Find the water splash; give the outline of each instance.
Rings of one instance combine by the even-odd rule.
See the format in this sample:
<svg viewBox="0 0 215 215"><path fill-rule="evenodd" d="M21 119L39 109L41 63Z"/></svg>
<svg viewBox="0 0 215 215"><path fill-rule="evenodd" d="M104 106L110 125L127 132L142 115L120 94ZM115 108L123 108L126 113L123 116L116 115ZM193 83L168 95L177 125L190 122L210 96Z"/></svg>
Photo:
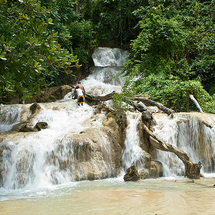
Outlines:
<svg viewBox="0 0 215 215"><path fill-rule="evenodd" d="M215 147L214 143L215 141L215 127L210 128L205 125L201 121L198 117L203 117L202 115L192 114L179 113L174 115L174 119L171 119L167 116L163 116L155 115L154 118L156 121L156 125L153 129L155 134L166 143L177 147L187 153L191 157L192 162L197 163L201 161L203 165L202 172L213 172L215 167L214 165ZM184 165L180 159L174 154L169 152L163 152L159 150L157 152L157 157L163 164L165 168L164 175L168 177L172 175L184 175ZM206 121L212 123L210 116Z"/></svg>
<svg viewBox="0 0 215 215"><path fill-rule="evenodd" d="M128 112L127 115L127 119L129 124L127 129L126 132L126 138L124 144L124 148L122 152L122 162L123 174L126 170L126 169L133 165L135 165L138 169L142 165L145 159L144 160L143 150L140 148L139 143L139 135L137 130L137 126L140 121L141 115L141 113L136 113Z"/></svg>
<svg viewBox="0 0 215 215"><path fill-rule="evenodd" d="M120 49L116 48L98 47L94 52L92 56L95 66L101 67L112 66L116 66L121 67L126 61L125 57L129 54L128 51L124 51Z"/></svg>
<svg viewBox="0 0 215 215"><path fill-rule="evenodd" d="M94 116L94 108L85 104L80 108L75 101L70 99L71 92L65 98L57 102L40 104L43 109L28 123L33 127L39 122L43 121L48 123L49 127L39 132L23 133L10 133L7 139L0 143L0 147L2 150L1 157L0 171L2 178L0 186L7 190L24 188L27 189L46 188L58 184L63 184L78 180L88 179L92 177L98 178L110 177L116 174L112 159L110 144L108 137L102 129L102 122L104 118L104 114ZM114 90L120 92L123 82L120 78L112 79L120 71L120 67L107 67L105 68L95 68L90 76L81 82L88 93L92 92L99 95L106 94ZM0 127L0 132L10 131L13 126L21 122L25 122L31 114L30 109L30 104L25 104L21 105L9 105L1 106ZM102 48L101 55L107 54L105 59L108 64L114 60L110 58L112 51L116 61L121 61L115 65L121 65L124 60L124 56L121 51ZM98 136L94 143L88 137L88 132L83 140L79 140L80 135L84 135L90 129L95 129L90 132ZM87 162L92 174L90 175L86 167ZM87 150L91 152L90 156L86 153Z"/></svg>

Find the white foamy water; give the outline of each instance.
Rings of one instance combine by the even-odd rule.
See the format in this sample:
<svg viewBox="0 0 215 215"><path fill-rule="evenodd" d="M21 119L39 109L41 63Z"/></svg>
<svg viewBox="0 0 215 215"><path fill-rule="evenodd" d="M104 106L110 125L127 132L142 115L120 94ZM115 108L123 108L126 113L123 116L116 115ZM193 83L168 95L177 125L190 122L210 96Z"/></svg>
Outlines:
<svg viewBox="0 0 215 215"><path fill-rule="evenodd" d="M110 48L102 47L98 47L94 52L92 56L92 57L94 61L95 66L102 67L106 67L106 66L110 67L113 66L117 66L119 67L123 65L126 61L125 57L130 53L128 51L124 51L120 49L116 48Z"/></svg>
<svg viewBox="0 0 215 215"><path fill-rule="evenodd" d="M60 185L67 184L75 181L77 176L82 179L87 179L88 176L85 173L84 164L76 162L75 151L80 150L84 147L83 142L73 143L72 139L87 129L102 127L102 122L104 118L104 114L97 115L96 120L94 116L94 108L89 106L85 103L83 107L79 107L75 100L70 99L71 92L60 101L40 104L42 109L34 118L29 121L31 128L35 126L37 122L47 122L48 128L38 132L10 134L7 139L0 143L0 147L4 150L1 156L0 170L2 177L0 186L2 190L1 195L9 195L15 191L22 193L39 189L43 190L56 188ZM125 62L125 52L112 49L113 55L111 55L111 50L102 48L102 55L108 62L112 62L111 67L96 67L92 70L92 74L86 79L81 81L85 88L87 93L97 95L102 95L114 91L120 92L122 86L124 81L118 77L114 80L114 76L121 70L122 63ZM26 104L22 105L2 105L0 111L0 131L4 137L3 132L10 131L15 124L26 122L31 114L29 109L32 104ZM101 132L97 132L101 136L99 142L102 153L106 157L102 157L95 152L95 157L92 157L91 162L97 178L104 177L111 177L114 171L111 166L112 161L110 145L107 135ZM98 62L99 55L98 50L94 57L94 61ZM81 159L86 159L83 154ZM65 163L69 167L65 169ZM119 63L114 64L114 61Z"/></svg>
<svg viewBox="0 0 215 215"><path fill-rule="evenodd" d="M124 148L122 152L122 162L123 172L126 172L126 168L127 170L130 166L134 165L138 168L142 166L141 165L144 161L143 150L140 148L139 143L139 135L137 130L137 126L141 117L141 113L128 113L127 115L127 119L129 124L126 133L126 138L124 144Z"/></svg>
<svg viewBox="0 0 215 215"><path fill-rule="evenodd" d="M37 199L33 209L37 213L56 214L101 214L105 211L112 213L117 212L109 209L111 205L126 196L130 196L127 201L122 201L119 213L127 214L126 205L133 207L133 198L129 195L136 196L146 196L142 187L147 191L148 199L143 200L148 204L154 199L150 212L159 214L159 207L165 215L169 213L161 206L166 204L162 196L168 196L167 201L172 200L172 195L167 195L166 190L175 189L174 197L180 192L174 182L169 188L165 180L178 179L183 173L184 165L177 157L170 153L157 151L158 159L164 166L164 172L165 178L159 182L154 180L137 183L124 183L122 177L105 181L83 182L75 182L76 178L84 180L88 178L80 161L86 162L86 155L80 155L84 150L84 140L77 142L77 136L83 133L90 128L99 130L104 119L103 113L94 117L94 108L86 104L82 107L78 106L75 100L71 100L69 94L60 101L41 104L42 110L30 122L32 127L38 122L48 122L49 128L33 133L11 133L0 144L1 155L0 160L0 201L28 198L23 205L23 211L19 201L14 201L10 211L7 204L0 205L6 214L13 214L13 210L20 209L20 214L28 214L30 205L28 199ZM154 127L154 132L167 143L177 146L189 154L194 163L209 157L215 152L214 139L214 127L210 129L194 120L183 116L176 117L172 121L167 117L156 119L158 125ZM93 58L95 65L90 76L81 81L85 88L87 93L95 95L104 95L113 91L119 92L125 80L120 77L114 78L125 61L126 52L107 48L100 48L95 51ZM126 134L125 147L122 152L122 165L124 170L132 165L140 166L144 159L143 152L139 145L138 123L141 117L141 113L128 113L128 127ZM97 179L104 177L113 177L114 168L111 164L112 160L110 144L107 135L99 131L100 138L97 143L101 148L102 153L98 155L96 149L89 143L93 155L91 162ZM0 110L0 141L4 136L4 132L10 131L13 126L21 122L25 122L30 115L30 104L25 105L1 105ZM212 176L213 167L212 162L207 160L204 164L203 171L208 178ZM85 206L90 208L89 212L85 210L82 204L86 197L90 200L93 195L96 202L102 199L101 204L94 204L90 207L87 200ZM196 185L191 191L192 195L197 187L202 192L203 188ZM71 193L76 192L72 201L68 192L69 187ZM160 198L153 196L152 190L156 190ZM161 202L158 209L153 208L157 201ZM187 195L186 189L181 182L184 191L183 195ZM111 203L106 205L107 201L111 195ZM180 198L180 194L178 199L186 202L186 198ZM178 123L179 118L183 118L184 122ZM51 197L56 197L53 202L49 202ZM43 205L43 196L45 201L49 206ZM140 214L145 210L139 206ZM75 149L78 153L79 158L75 157ZM139 197L134 200L139 199L139 204L143 205ZM68 206L65 210L61 203ZM129 213L136 213L132 208ZM208 210L214 206L208 205ZM203 134L200 139L199 131ZM200 142L206 143L203 147ZM134 192L134 187L139 191ZM166 185L160 187L160 183ZM37 208L38 204L43 206ZM79 192L83 194L75 195ZM98 195L98 200L94 197Z"/></svg>
<svg viewBox="0 0 215 215"><path fill-rule="evenodd" d="M159 115L154 117L156 121L157 125L153 128L156 135L166 143L175 146L180 149L187 153L190 157L193 163L198 163L199 161L203 164L202 167L201 172L206 173L214 173L214 161L213 159L215 155L215 132L214 119L210 117L203 117L207 122L213 126L212 128L208 127L199 121L198 116L194 115L194 116L188 114L178 113L179 114L174 114L174 118L172 119L165 115L161 117ZM164 176L180 175L184 175L184 165L180 159L174 154L169 152L165 152L158 150L157 153L157 159L163 163L164 167Z"/></svg>
<svg viewBox="0 0 215 215"><path fill-rule="evenodd" d="M93 108L85 104L83 107L78 107L75 101L71 100L61 104L61 109L55 110L55 103L41 105L43 110L32 120L32 127L38 122L44 121L48 123L49 128L30 134L26 133L22 133L22 137L11 140L5 141L1 143L1 147L5 147L2 158L1 167L2 171L3 182L2 186L6 189L16 189L22 187L36 187L41 188L48 187L54 184L58 184L67 183L75 180L68 169L60 171L58 161L67 160L69 152L70 154L71 163L73 159L72 148L73 146L71 140L66 136L69 134L76 134L85 129L82 123L93 115ZM65 146L67 147L62 147L60 152L56 149L61 146ZM10 107L5 106L6 109L10 109ZM52 153L56 153L53 158ZM56 156L59 159L55 159Z"/></svg>
<svg viewBox="0 0 215 215"><path fill-rule="evenodd" d="M20 105L11 105L10 108L7 108L8 106L4 106L6 107L5 109L3 104L2 106L1 104L0 108L1 112L0 113L3 115L0 115L0 132L5 132L11 130L13 126L19 122L23 121L22 120L21 118L22 108Z"/></svg>
<svg viewBox="0 0 215 215"><path fill-rule="evenodd" d="M124 85L125 81L125 77L117 76L117 74L121 71L122 67L121 67L125 62L125 57L129 54L127 53L129 52L118 49L104 48L97 48L94 52L92 56L94 63L95 67L91 68L91 75L90 75L85 79L81 81L85 88L86 92L92 95L105 95L114 91L118 93L122 92L121 91L121 87Z"/></svg>

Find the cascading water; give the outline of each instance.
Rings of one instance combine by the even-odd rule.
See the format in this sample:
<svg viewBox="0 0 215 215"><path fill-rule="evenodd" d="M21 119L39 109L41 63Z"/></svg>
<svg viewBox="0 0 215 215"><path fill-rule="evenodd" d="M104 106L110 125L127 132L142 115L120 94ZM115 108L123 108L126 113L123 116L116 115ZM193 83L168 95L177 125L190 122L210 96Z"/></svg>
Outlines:
<svg viewBox="0 0 215 215"><path fill-rule="evenodd" d="M126 62L125 58L128 54L128 52L117 48L110 48L98 47L94 52L92 56L92 57L94 61L95 66L102 67L109 67L113 66L120 67Z"/></svg>
<svg viewBox="0 0 215 215"><path fill-rule="evenodd" d="M54 109L51 104L44 104L43 109L33 120L32 125L39 121L46 121L50 127L37 133L31 133L30 135L27 133L22 134L18 139L5 141L1 143L1 148L4 148L1 165L2 175L3 178L1 186L7 189L16 189L23 186L44 187L51 184L69 182L75 177L68 173L68 169L60 170L59 165L66 160L70 161L74 160L73 155L72 142L68 140L67 133L77 133L83 128L82 124L86 119L91 117L93 113L93 109L87 106L78 109L74 101L70 101L62 105L60 111ZM12 115L15 112L13 107L5 106L1 109L7 109L8 114ZM23 109L28 107L25 107L30 105L22 105ZM20 121L14 121L13 124L14 124ZM61 148L59 154L59 146Z"/></svg>
<svg viewBox="0 0 215 215"><path fill-rule="evenodd" d="M175 113L173 119L170 119L168 116L162 115L162 118L159 114L154 116L154 118L156 121L156 126L154 126L154 133L161 139L166 143L170 144L177 147L185 152L190 156L191 160L195 163L202 162L202 168L201 172L206 173L210 173L214 172L215 164L214 160L215 156L215 117L203 115L197 113L193 113L188 114L184 113ZM163 163L164 167L164 176L180 175L184 175L184 166L182 162L175 154L168 152L164 152L157 150L157 159ZM211 126L205 126L206 122ZM203 123L201 119L204 119Z"/></svg>
<svg viewBox="0 0 215 215"><path fill-rule="evenodd" d="M110 137L112 135L109 128L103 126L106 118L104 113L95 113L95 109L86 104L82 107L77 106L76 101L70 99L71 94L67 94L63 100L51 103L40 104L42 110L31 119L30 104L20 105L0 105L0 214L64 214L128 214L214 214L215 207L213 201L214 193L212 187L214 179L208 177L193 181L182 178L176 180L166 179L140 181L136 183L124 183L122 177L110 178L116 176L113 149L118 145ZM177 146L186 152L194 162L203 161L203 173L214 171L215 133L215 116L203 114L199 117L189 113L188 114L176 113L173 119L161 114L153 114L156 121L153 132L167 143ZM125 61L124 56L128 53L116 49L98 48L93 55L95 65L90 76L81 82L89 94L101 95L120 90L124 80L119 77L112 79L120 70L121 65ZM121 159L123 168L122 175L130 165L136 165L140 171L145 154L139 145L143 146L143 137L140 128L141 114L128 112L127 117L127 123L126 138L122 152ZM171 153L157 151L157 159L163 163L165 176L182 175L184 167L180 160ZM32 127L38 122L44 121L48 123L49 127L38 132L11 132L13 126L28 120ZM91 179L98 179L101 178L109 178L105 180L74 182L78 180ZM121 146L117 150L121 152ZM118 158L120 164L120 154Z"/></svg>
<svg viewBox="0 0 215 215"><path fill-rule="evenodd" d="M94 63L95 67L91 68L91 72L92 74L88 76L85 80L82 80L82 83L85 87L85 89L89 94L94 95L105 95L112 92L112 91L119 92L121 91L121 87L122 87L126 79L120 76L114 77L121 71L123 63L125 63L125 58L128 54L128 52L115 48L116 49L106 48L97 48L94 52L92 56Z"/></svg>
<svg viewBox="0 0 215 215"><path fill-rule="evenodd" d="M28 133L18 132L10 132L13 126L19 123L28 121L31 114L30 109L30 104L18 105L1 105L0 120L0 161L0 187L7 190L23 188L28 189L46 188L58 184L62 184L77 180L90 179L96 179L114 176L116 175L114 163L113 165L109 136L107 135L108 131L103 128L102 122L105 116L103 113L94 115L94 107L91 107L86 104L82 107L77 106L76 101L69 99L70 93L63 100L52 103L47 103L39 104L42 108L40 112L29 121L32 127L38 122L47 122L49 127L39 132ZM124 81L120 77L113 79L114 76L120 71L122 64L125 60L124 58L127 52L118 49L98 48L94 53L93 58L95 65L90 76L84 80L81 81L85 88L87 93L100 95L115 91L120 92L122 86Z"/></svg>
<svg viewBox="0 0 215 215"><path fill-rule="evenodd" d="M63 100L51 103L46 103L40 104L42 108L38 114L30 120L32 127L38 122L47 122L49 126L47 129L32 133L15 132L11 132L12 127L19 123L27 121L31 115L30 110L31 104L15 105L0 105L0 112L0 159L0 195L6 195L13 190L18 190L22 189L29 190L45 188L49 188L61 183L61 185L79 180L106 178L116 176L116 167L113 161L113 154L111 146L113 143L110 139L108 130L103 125L105 114L101 113L95 115L95 109L86 104L82 107L77 106L76 101L69 99L70 93ZM193 162L198 162L199 160L203 162L203 172L209 172L214 171L215 137L214 123L215 119L211 121L212 127L208 127L193 118L183 115L174 114L174 119L170 119L166 116L160 117L154 114L157 124L154 128L154 133L167 143L174 145L187 152ZM98 48L93 55L95 66L91 71L91 75L85 79L81 81L84 86L87 93L95 95L103 95L113 91L120 92L123 84L125 80L121 77L113 78L121 69L122 63L125 63L125 56L129 53L118 49ZM132 113L128 112L127 116L128 124L124 146L121 157L123 172L132 165L136 165L140 169L144 160L143 150L139 146L139 136L137 127L141 117L141 113ZM184 166L180 160L171 153L157 151L157 160L161 161L164 166L164 176L183 175Z"/></svg>
<svg viewBox="0 0 215 215"><path fill-rule="evenodd" d="M139 122L141 117L141 113L136 113L128 112L127 117L128 123L129 123L128 127L126 131L126 138L124 144L124 148L122 152L122 162L123 172L125 172L127 168L128 168L133 165L134 165L138 168L140 168L144 161L143 150L140 148L139 143L139 137L137 129L137 126Z"/></svg>

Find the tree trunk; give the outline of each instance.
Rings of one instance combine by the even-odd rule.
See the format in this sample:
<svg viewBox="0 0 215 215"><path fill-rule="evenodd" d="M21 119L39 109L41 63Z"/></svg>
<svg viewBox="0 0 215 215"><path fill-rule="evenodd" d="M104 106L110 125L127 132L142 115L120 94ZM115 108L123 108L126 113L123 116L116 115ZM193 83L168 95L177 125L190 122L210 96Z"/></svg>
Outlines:
<svg viewBox="0 0 215 215"><path fill-rule="evenodd" d="M183 151L174 146L165 143L161 140L147 128L147 127L143 122L143 127L150 137L150 143L157 149L164 151L168 151L173 153L184 163L185 167L185 177L187 177L191 179L199 179L200 177L201 162L197 163L199 164L192 163L192 162L189 156Z"/></svg>
<svg viewBox="0 0 215 215"><path fill-rule="evenodd" d="M166 107L160 103L154 101L149 99L151 97L147 95L140 95L138 96L133 97L135 98L130 98L130 100L129 100L134 107L136 109L140 111L146 110L146 108L144 104L142 104L134 103L133 99L134 100L140 101L144 103L147 103L153 106L156 106L165 113L167 113L169 115L175 112L172 110ZM104 96L91 96L93 95L86 94L86 100L91 101L89 102L96 101L105 101L113 99L113 95L117 94L114 90L113 92L108 94Z"/></svg>
<svg viewBox="0 0 215 215"><path fill-rule="evenodd" d="M112 99L114 98L112 98L115 93L116 95L116 92L114 91L111 93L107 94L103 96L95 96L87 94L86 95L85 99L91 102L92 101L107 101Z"/></svg>
<svg viewBox="0 0 215 215"><path fill-rule="evenodd" d="M137 96L133 98L133 100L137 100L142 102L147 103L153 106L156 106L161 110L169 115L175 112L173 111L175 110L172 110L166 107L160 103L154 101L144 97L137 97Z"/></svg>

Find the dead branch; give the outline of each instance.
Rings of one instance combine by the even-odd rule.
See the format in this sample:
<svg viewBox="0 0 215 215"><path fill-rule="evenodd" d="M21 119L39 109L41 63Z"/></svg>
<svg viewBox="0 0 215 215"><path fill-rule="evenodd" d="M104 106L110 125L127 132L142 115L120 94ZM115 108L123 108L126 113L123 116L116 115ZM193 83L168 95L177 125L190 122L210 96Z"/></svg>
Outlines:
<svg viewBox="0 0 215 215"><path fill-rule="evenodd" d="M200 177L201 162L197 163L199 164L192 163L192 162L189 156L183 151L174 146L165 143L156 136L153 132L149 130L145 124L143 122L143 127L150 137L150 143L157 149L164 151L168 151L173 153L184 163L185 167L185 177L187 177L191 179L199 179Z"/></svg>
<svg viewBox="0 0 215 215"><path fill-rule="evenodd" d="M200 112L203 113L203 112L198 102L193 95L189 95L190 98L194 103Z"/></svg>
<svg viewBox="0 0 215 215"><path fill-rule="evenodd" d="M148 95L138 95L133 98L129 98L130 103L134 106L134 108L140 111L140 112L145 111L147 110L146 106L143 104L144 103L147 103L153 106L156 106L161 110L169 115L175 112L172 110L166 107L160 103L156 102L152 100L150 100L150 96ZM113 99L113 95L117 94L114 90L113 92L103 96L95 96L87 94L86 95L85 99L91 102L92 101L105 101ZM143 102L143 103L139 103L135 103L134 100L140 101Z"/></svg>
<svg viewBox="0 0 215 215"><path fill-rule="evenodd" d="M149 99L150 98L140 97L138 96L137 98L137 96L133 98L133 100L137 100L142 102L147 103L153 106L156 106L165 113L167 113L169 115L175 112L173 111L175 110L172 110L166 107L160 103L154 101Z"/></svg>
<svg viewBox="0 0 215 215"><path fill-rule="evenodd" d="M117 94L116 93L114 90L112 93L107 94L103 96L95 96L87 94L86 95L85 99L89 101L107 101L113 99L113 95Z"/></svg>

